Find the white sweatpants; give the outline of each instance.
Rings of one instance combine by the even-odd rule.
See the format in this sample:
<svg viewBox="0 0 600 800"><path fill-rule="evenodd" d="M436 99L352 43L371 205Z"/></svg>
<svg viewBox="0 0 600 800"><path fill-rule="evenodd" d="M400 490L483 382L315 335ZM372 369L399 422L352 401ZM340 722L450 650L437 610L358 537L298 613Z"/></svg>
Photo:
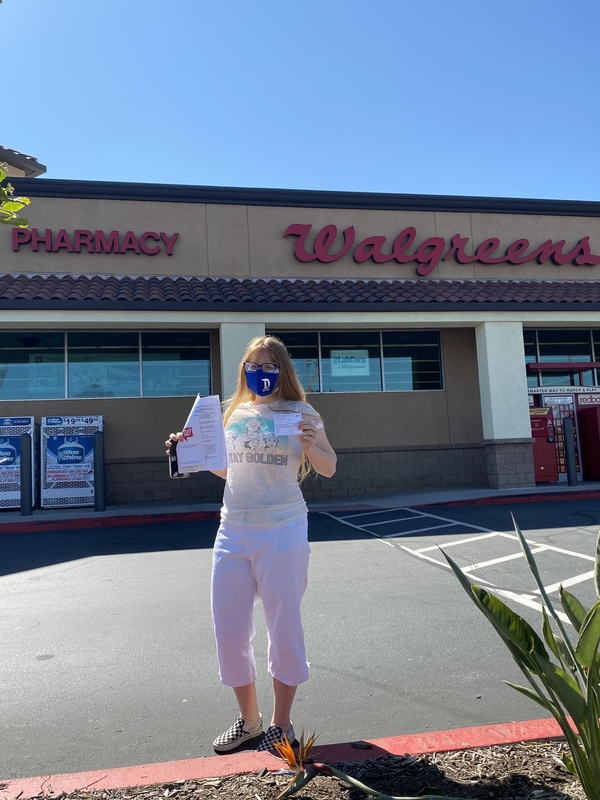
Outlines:
<svg viewBox="0 0 600 800"><path fill-rule="evenodd" d="M268 638L268 668L271 675L284 684L295 686L305 682L308 677L300 604L307 585L308 564L310 549L307 536L307 519L303 518L287 526L267 527L248 527L222 522L218 531L213 552L212 591L212 611L221 682L230 687L244 686L256 680L256 667L252 642L255 633L254 622L254 605L257 597L261 599L264 609Z"/></svg>

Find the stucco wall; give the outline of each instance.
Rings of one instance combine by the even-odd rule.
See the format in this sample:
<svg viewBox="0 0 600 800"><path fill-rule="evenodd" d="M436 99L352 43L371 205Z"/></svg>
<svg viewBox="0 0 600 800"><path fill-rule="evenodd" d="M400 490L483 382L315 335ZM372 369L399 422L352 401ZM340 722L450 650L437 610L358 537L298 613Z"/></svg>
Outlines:
<svg viewBox="0 0 600 800"><path fill-rule="evenodd" d="M315 261L303 263L293 255L297 236L284 237L287 226L299 223L313 226L306 241L310 252L316 232L327 225L335 225L339 234L329 251L336 253L343 243L341 232L350 226L355 227L355 245L367 237L380 236L387 240L381 249L389 254L396 236L408 226L416 228L416 239L406 252L413 252L426 238L435 237L445 238L448 248L455 233L470 239L464 251L471 254L486 238L495 237L501 241L494 255L502 256L510 243L522 238L529 239L531 251L547 240L566 240L562 250L566 252L588 235L591 252L600 253L600 217L588 217L517 214L317 208L56 198L35 197L27 210L31 229L59 231L64 228L70 235L75 230L132 231L138 236L147 231L180 233L171 257L163 251L153 256L129 252L121 254L71 253L64 251L46 253L42 244L37 253L25 244L15 253L11 246L12 231L7 228L0 230L0 250L4 270L8 272L42 272L118 274L149 274L317 278L380 278L417 279L416 263L376 263L370 260L357 264L352 257L353 248L341 258L330 263ZM542 266L534 260L523 264L460 264L452 258L441 262L425 278L465 278L592 279L600 275L600 266L554 265L550 260Z"/></svg>

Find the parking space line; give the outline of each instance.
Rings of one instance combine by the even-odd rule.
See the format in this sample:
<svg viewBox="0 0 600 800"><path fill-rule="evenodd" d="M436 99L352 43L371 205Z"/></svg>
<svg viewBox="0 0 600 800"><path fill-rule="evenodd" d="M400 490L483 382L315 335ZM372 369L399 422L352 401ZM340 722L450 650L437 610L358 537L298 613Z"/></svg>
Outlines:
<svg viewBox="0 0 600 800"><path fill-rule="evenodd" d="M340 517L330 512L320 512L325 516L331 517L333 519L356 530L358 530L364 533L369 533L376 538L381 539L380 535L370 531L363 526L353 524L342 517Z"/></svg>
<svg viewBox="0 0 600 800"><path fill-rule="evenodd" d="M523 558L524 554L520 552L515 553L481 562L475 563L463 568L463 570L468 571L498 564L517 559ZM544 547L539 547L531 550L532 553L537 553L548 549Z"/></svg>
<svg viewBox="0 0 600 800"><path fill-rule="evenodd" d="M408 515L401 519L409 519L412 517L416 517L429 516L429 515L419 511L414 511L408 508L386 509L388 508L381 510L374 510L366 512L359 512L341 516L335 518L342 519L352 519L365 516L375 516L373 515L388 513L394 511L404 511L408 513Z"/></svg>
<svg viewBox="0 0 600 800"><path fill-rule="evenodd" d="M435 559L433 557L425 555L419 551L411 549L403 545L400 545L401 548L410 554L444 568L447 569L451 569L448 563ZM471 574L467 576L475 582L487 584L485 585L493 587L496 585L490 581L482 577Z"/></svg>
<svg viewBox="0 0 600 800"><path fill-rule="evenodd" d="M446 522L452 522L457 525L459 525L476 530L481 531L493 533L498 533L496 530L484 527L470 524L462 521L456 520L451 520L448 518L433 514L427 513L429 514L423 515L437 519L442 520Z"/></svg>
<svg viewBox="0 0 600 800"><path fill-rule="evenodd" d="M563 548L559 548L553 545L545 545L546 549L554 552L575 557L594 562L595 561L595 557L573 551L567 550Z"/></svg>
<svg viewBox="0 0 600 800"><path fill-rule="evenodd" d="M527 595L514 593L508 590L499 589L495 589L496 592L506 598L530 608L536 610L541 614L545 606L541 603L532 599ZM565 613L555 608L556 613L562 621L568 624L572 624Z"/></svg>
<svg viewBox="0 0 600 800"><path fill-rule="evenodd" d="M412 518L403 518L401 517L399 518L383 520L378 522L371 522L365 524L369 527L389 524L396 522L404 522ZM414 518L410 521L416 521ZM455 524L457 523L452 523Z"/></svg>
<svg viewBox="0 0 600 800"><path fill-rule="evenodd" d="M391 538L398 538L416 534L448 527L454 527L457 523L445 523L447 524L442 524L425 528L414 529L407 531L395 533L386 534L382 537L388 539Z"/></svg>
<svg viewBox="0 0 600 800"><path fill-rule="evenodd" d="M462 539L451 542L444 543L444 547L449 547L481 540L494 537L498 535L497 531L490 533L486 533L479 536L471 536L467 539ZM432 550L439 550L439 545L435 545L426 547L413 552L419 552L423 553Z"/></svg>
<svg viewBox="0 0 600 800"><path fill-rule="evenodd" d="M443 549L477 542L487 539L500 537L520 545L518 535L504 531L499 531L434 514L403 508L398 508L343 516L328 512L321 512L343 524L372 536L385 544L392 546L390 539L407 537L458 526L468 528L481 533L444 543ZM479 575L474 571L524 558L524 554L519 546L519 551L504 556L473 563L462 568L468 580L494 590L497 595L541 613L544 607L538 599L541 590L536 589L529 593L519 593L503 588ZM532 553L550 552L594 562L596 557L526 538L527 543ZM378 526L427 518L439 522L428 527L384 534L379 534L370 529ZM447 570L451 569L448 563L426 554L434 550L440 551L440 547L436 544L420 548L411 548L401 543L400 548L411 555ZM548 595L557 592L561 585L565 588L592 579L595 571L589 571L544 587ZM367 516L371 518L377 514L388 514L393 511L401 515L390 519L360 524L355 524L349 520ZM555 608L559 617L567 624L571 624L565 613ZM408 516L401 516L406 511Z"/></svg>
<svg viewBox="0 0 600 800"><path fill-rule="evenodd" d="M575 585L591 578L594 576L594 570L569 578L548 586L544 587L548 594L558 591L560 586L567 587ZM536 588L534 594L540 594L540 590Z"/></svg>

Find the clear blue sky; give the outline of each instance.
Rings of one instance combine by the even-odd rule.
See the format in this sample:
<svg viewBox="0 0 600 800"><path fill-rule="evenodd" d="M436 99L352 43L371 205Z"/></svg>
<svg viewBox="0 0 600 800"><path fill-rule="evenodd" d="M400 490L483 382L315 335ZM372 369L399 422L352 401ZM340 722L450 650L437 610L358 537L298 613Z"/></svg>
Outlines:
<svg viewBox="0 0 600 800"><path fill-rule="evenodd" d="M4 65L4 123L0 144L34 156L47 166L49 178L381 192L600 200L600 1L588 0L236 0L3 0L0 11ZM12 85L6 85L7 70L13 73Z"/></svg>

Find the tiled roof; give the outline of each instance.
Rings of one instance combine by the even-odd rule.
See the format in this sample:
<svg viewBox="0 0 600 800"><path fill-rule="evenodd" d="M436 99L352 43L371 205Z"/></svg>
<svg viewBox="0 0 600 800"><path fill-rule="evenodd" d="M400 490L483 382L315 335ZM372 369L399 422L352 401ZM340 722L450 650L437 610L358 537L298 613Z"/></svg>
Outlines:
<svg viewBox="0 0 600 800"><path fill-rule="evenodd" d="M46 172L46 166L40 163L37 158L20 152L10 148L0 145L0 163L6 162L8 164L16 167L20 170L24 172L26 176L33 178Z"/></svg>
<svg viewBox="0 0 600 800"><path fill-rule="evenodd" d="M600 281L458 280L423 279L419 280L285 279L207 277L40 274L0 274L0 308L127 309L134 308L148 310L169 308L183 310L281 311L318 310L338 311L453 310L459 307L483 307L490 310L565 310L585 305L588 310L600 310Z"/></svg>

